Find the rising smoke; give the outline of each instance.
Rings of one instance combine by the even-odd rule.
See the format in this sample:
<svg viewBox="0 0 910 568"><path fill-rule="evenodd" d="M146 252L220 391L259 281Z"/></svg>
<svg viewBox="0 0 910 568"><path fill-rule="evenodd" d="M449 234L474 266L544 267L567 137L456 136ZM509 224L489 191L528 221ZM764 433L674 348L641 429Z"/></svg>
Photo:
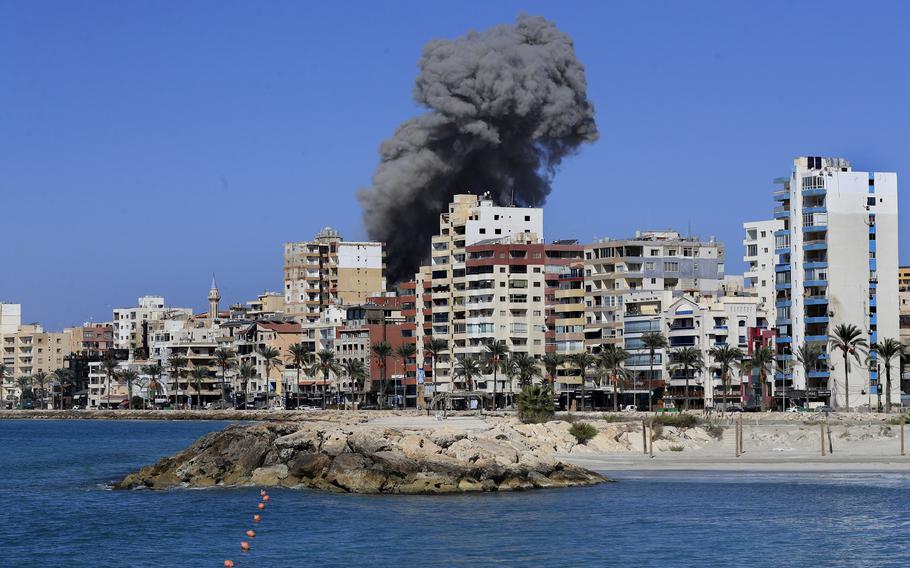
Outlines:
<svg viewBox="0 0 910 568"><path fill-rule="evenodd" d="M430 110L400 125L393 137L380 145L380 163L372 178L373 187L361 190L358 197L364 209L364 224L371 239L386 242L388 279L391 283L411 278L428 251L431 237L438 229L439 214L445 211L454 193L490 193L497 203L541 206L551 190L551 180L559 163L582 143L598 139L592 104L587 100L584 67L576 58L571 38L545 18L520 15L514 25L499 25L483 32L472 32L455 40L433 40L424 47L413 94L415 100Z"/></svg>

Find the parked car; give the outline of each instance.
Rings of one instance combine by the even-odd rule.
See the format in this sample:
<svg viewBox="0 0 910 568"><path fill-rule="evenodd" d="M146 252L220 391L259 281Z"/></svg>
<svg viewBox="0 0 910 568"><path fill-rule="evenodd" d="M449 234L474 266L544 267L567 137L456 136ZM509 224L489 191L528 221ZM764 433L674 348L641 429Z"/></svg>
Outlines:
<svg viewBox="0 0 910 568"><path fill-rule="evenodd" d="M824 405L816 407L816 412L833 412L833 408L827 405Z"/></svg>
<svg viewBox="0 0 910 568"><path fill-rule="evenodd" d="M637 405L626 405L622 408L622 412L634 412L638 411Z"/></svg>
<svg viewBox="0 0 910 568"><path fill-rule="evenodd" d="M790 406L792 407L787 408L786 412L793 413L795 413L803 411L802 407L794 406Z"/></svg>
<svg viewBox="0 0 910 568"><path fill-rule="evenodd" d="M732 404L727 406L725 409L728 412L742 412L744 411L741 405Z"/></svg>

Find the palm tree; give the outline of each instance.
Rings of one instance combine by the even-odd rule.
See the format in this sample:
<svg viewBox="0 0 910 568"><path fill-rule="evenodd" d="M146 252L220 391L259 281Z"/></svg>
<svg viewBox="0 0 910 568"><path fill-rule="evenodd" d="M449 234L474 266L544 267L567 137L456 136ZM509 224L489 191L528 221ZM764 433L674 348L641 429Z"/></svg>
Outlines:
<svg viewBox="0 0 910 568"><path fill-rule="evenodd" d="M582 399L581 404L581 411L585 411L586 385L586 372L588 368L594 367L597 363L597 358L589 352L585 351L570 356L568 358L571 363L580 370L581 378L581 395Z"/></svg>
<svg viewBox="0 0 910 568"><path fill-rule="evenodd" d="M805 406L808 409L809 401L808 376L810 372L818 369L819 363L823 362L826 354L822 345L818 343L814 343L804 342L801 346L797 348L795 355L795 359L799 365L803 368L806 379Z"/></svg>
<svg viewBox="0 0 910 568"><path fill-rule="evenodd" d="M233 368L236 363L236 357L234 351L231 349L222 347L215 350L214 355L216 364L221 370L221 379L222 399L224 402L227 398L226 385L226 371Z"/></svg>
<svg viewBox="0 0 910 568"><path fill-rule="evenodd" d="M279 358L280 354L278 350L270 346L266 346L259 350L258 354L265 366L265 380L267 393L270 393L269 384L270 376L270 372L273 366L278 367L281 362ZM267 400L270 400L271 394L267 394ZM277 389L277 382L276 384L276 391Z"/></svg>
<svg viewBox="0 0 910 568"><path fill-rule="evenodd" d="M673 369L683 369L685 381L684 393L685 399L684 408L687 412L690 407L689 399L690 369L694 371L698 371L702 369L703 363L701 351L694 347L683 347L673 353Z"/></svg>
<svg viewBox="0 0 910 568"><path fill-rule="evenodd" d="M547 373L549 376L551 386L555 385L556 378L558 371L558 367L564 363L564 356L556 353L546 353L541 360Z"/></svg>
<svg viewBox="0 0 910 568"><path fill-rule="evenodd" d="M511 359L512 365L515 370L515 374L519 387L523 388L532 384L535 378L539 379L542 376L538 360L526 353L516 353Z"/></svg>
<svg viewBox="0 0 910 568"><path fill-rule="evenodd" d="M177 353L171 353L168 359L168 364L173 377L174 408L176 408L179 403L178 397L179 383L183 367L185 367L187 363L187 358Z"/></svg>
<svg viewBox="0 0 910 568"><path fill-rule="evenodd" d="M737 362L743 359L744 355L742 349L725 344L711 348L708 352L709 356L714 360L721 375L722 389L726 401L727 394L727 385L730 372ZM716 406L716 398L713 391L713 379L711 379L712 387L712 399L715 399Z"/></svg>
<svg viewBox="0 0 910 568"><path fill-rule="evenodd" d="M372 345L372 352L378 359L377 365L378 364L380 371L380 392L377 397L377 400L380 410L383 406L383 398L385 397L387 388L386 380L387 362L388 357L390 357L393 351L390 345L385 342L378 342Z"/></svg>
<svg viewBox="0 0 910 568"><path fill-rule="evenodd" d="M256 370L254 365L247 361L243 361L238 368L238 375L241 380L241 389L244 394L244 409L246 409L246 405L248 402L248 388L250 380L255 376Z"/></svg>
<svg viewBox="0 0 910 568"><path fill-rule="evenodd" d="M160 387L161 380L160 379L163 369L161 365L157 364L151 364L143 367L143 373L150 377L147 388L147 396L151 404L154 405L154 398Z"/></svg>
<svg viewBox="0 0 910 568"><path fill-rule="evenodd" d="M496 409L497 405L497 395L498 369L501 361L509 356L509 349L507 345L503 343L492 340L485 345L485 352L492 366L493 374L493 408Z"/></svg>
<svg viewBox="0 0 910 568"><path fill-rule="evenodd" d="M623 366L629 354L624 348L611 344L607 344L598 356L598 366L606 371L611 377L614 390L614 411L618 411L619 390L620 380L625 378L627 373Z"/></svg>
<svg viewBox="0 0 910 568"><path fill-rule="evenodd" d="M107 405L110 409L111 380L116 373L118 366L118 361L110 354L102 361L102 367L106 374L107 378Z"/></svg>
<svg viewBox="0 0 910 568"><path fill-rule="evenodd" d="M454 373L455 377L462 378L466 385L466 390L470 391L473 390L473 385L474 381L481 373L481 364L475 357L464 356L457 364Z"/></svg>
<svg viewBox="0 0 910 568"><path fill-rule="evenodd" d="M127 393L128 409L132 411L132 385L135 380L139 377L136 371L131 369L125 369L120 373L118 378L126 384L127 388Z"/></svg>
<svg viewBox="0 0 910 568"><path fill-rule="evenodd" d="M3 408L5 408L5 386L4 386L7 375L10 371L10 367L0 362L0 404L4 404Z"/></svg>
<svg viewBox="0 0 910 568"><path fill-rule="evenodd" d="M312 368L313 374L321 373L323 377L322 402L322 409L326 410L326 390L330 373L337 375L341 374L342 370L341 364L335 355L335 352L329 349L324 349L316 353L315 361Z"/></svg>
<svg viewBox="0 0 910 568"><path fill-rule="evenodd" d="M850 365L849 356L852 355L858 363L860 360L860 354L868 344L861 336L861 330L852 324L837 324L829 338L829 344L832 350L841 350L844 362L845 384L845 405L848 410L850 408L849 393L849 377Z"/></svg>
<svg viewBox="0 0 910 568"><path fill-rule="evenodd" d="M310 367L313 362L313 356L307 345L299 342L289 345L288 350L292 362L296 369L297 397L297 406L300 407L300 377L301 371L304 366Z"/></svg>
<svg viewBox="0 0 910 568"><path fill-rule="evenodd" d="M401 343L396 350L396 354L398 355L402 362L403 380L402 378L404 407L407 408L406 397L406 386L407 366L410 359L414 357L416 353L416 345L411 343ZM397 387L396 389L396 397L397 395ZM416 384L415 386L415 393L416 391ZM416 404L416 397L415 399L415 406Z"/></svg>
<svg viewBox="0 0 910 568"><path fill-rule="evenodd" d="M33 380L31 376L21 376L15 381L20 391L19 399L19 403L20 409L22 405L22 401L25 397L26 392L29 392L32 384L32 380ZM33 398L35 393L30 393Z"/></svg>
<svg viewBox="0 0 910 568"><path fill-rule="evenodd" d="M875 351L884 362L886 378L885 389L885 413L891 413L891 368L892 362L896 357L899 361L904 356L905 346L898 341L892 338L887 338L881 342L873 343L871 349ZM881 393L880 385L877 392Z"/></svg>
<svg viewBox="0 0 910 568"><path fill-rule="evenodd" d="M365 364L362 360L353 358L347 360L342 363L342 369L344 373L348 378L349 382L349 387L351 398L351 409L354 410L355 394L355 386L359 386L360 382L364 381L368 378L369 374Z"/></svg>
<svg viewBox="0 0 910 568"><path fill-rule="evenodd" d="M39 387L38 389L41 395L40 402L42 407L46 406L46 401L45 403L46 395L45 386L48 382L48 374L42 371L37 371L32 377L33 383Z"/></svg>
<svg viewBox="0 0 910 568"><path fill-rule="evenodd" d="M441 339L431 338L424 343L424 352L432 358L431 363L431 367L433 383L433 394L435 398L437 390L437 363L440 355L449 350L448 342ZM429 414L429 405L427 411Z"/></svg>
<svg viewBox="0 0 910 568"><path fill-rule="evenodd" d="M658 332L645 332L640 338L643 345L648 351L649 355L649 363L650 367L648 379L648 388L649 392L648 401L648 408L649 412L653 410L653 394L652 383L653 377L655 352L659 349L666 349L668 346L667 338Z"/></svg>
<svg viewBox="0 0 910 568"><path fill-rule="evenodd" d="M767 378L769 369L772 368L775 362L775 353L769 346L763 346L756 349L751 356L751 364L750 371L757 368L759 371L759 380L761 385L762 393L760 404L763 410L766 404L766 400L769 395L766 393L767 387Z"/></svg>
<svg viewBox="0 0 910 568"><path fill-rule="evenodd" d="M201 388L202 384L202 380L206 378L207 374L207 369L201 366L193 367L192 376L195 381L196 388L197 392L197 399L198 409L202 410L202 392Z"/></svg>
<svg viewBox="0 0 910 568"><path fill-rule="evenodd" d="M74 384L72 377L73 373L70 369L64 368L60 368L51 373L56 379L60 386L60 408L63 409L63 402L66 389ZM52 399L52 408L56 408L55 400Z"/></svg>

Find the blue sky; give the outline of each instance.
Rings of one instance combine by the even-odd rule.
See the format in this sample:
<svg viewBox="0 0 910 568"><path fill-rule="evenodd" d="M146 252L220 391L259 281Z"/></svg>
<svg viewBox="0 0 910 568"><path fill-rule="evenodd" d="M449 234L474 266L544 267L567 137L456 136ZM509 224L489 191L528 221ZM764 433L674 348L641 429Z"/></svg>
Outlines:
<svg viewBox="0 0 910 568"><path fill-rule="evenodd" d="M264 289L282 288L282 242L309 239L324 225L333 225L348 239L364 238L355 190L370 183L379 144L402 121L422 111L410 99L417 61L424 42L512 21L520 11L546 16L574 38L578 57L586 65L590 98L596 106L601 139L564 163L544 212L547 238L623 237L640 228L675 228L726 242L728 273L741 272L741 222L771 216L772 178L788 174L794 155L836 155L850 158L857 169L910 172L910 117L908 113L910 5L902 3L776 2L547 2L377 3L88 1L0 1L0 300L23 303L23 318L53 328L110 318L112 307L132 305L140 294L163 294L170 304L203 308L212 272L217 274L224 302L245 301Z"/></svg>

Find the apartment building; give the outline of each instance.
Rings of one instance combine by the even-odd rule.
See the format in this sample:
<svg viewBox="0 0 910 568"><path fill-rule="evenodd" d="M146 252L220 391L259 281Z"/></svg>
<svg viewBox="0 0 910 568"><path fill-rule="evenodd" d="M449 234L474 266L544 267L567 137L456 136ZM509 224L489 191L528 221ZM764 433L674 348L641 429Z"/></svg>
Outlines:
<svg viewBox="0 0 910 568"><path fill-rule="evenodd" d="M310 241L284 243L284 310L302 321L316 322L321 312L331 305L346 305L364 303L369 297L382 293L385 288L383 250L382 243L345 241L338 232L327 226Z"/></svg>
<svg viewBox="0 0 910 568"><path fill-rule="evenodd" d="M545 352L569 356L585 351L585 294L586 286L584 254L584 246L574 241L557 241L544 247L545 263L544 271L545 287ZM554 381L561 391L573 390L581 386L581 372L575 365L567 364L557 369L557 375Z"/></svg>
<svg viewBox="0 0 910 568"><path fill-rule="evenodd" d="M827 347L829 336L837 324L853 324L862 329L864 340L875 342L888 338L899 338L897 176L893 173L854 171L849 161L842 158L801 157L794 160L791 176L782 180L773 197L779 203L774 215L784 221L784 227L775 232L777 357L784 371L775 375L775 389L792 387L802 399L844 407L855 407L868 402L866 394L874 394L882 387L873 360L872 371L861 365L851 365L848 390L843 362L832 356L830 370L813 370L808 373L793 363L795 349L806 341ZM896 386L889 395L893 403L899 401L900 394Z"/></svg>
<svg viewBox="0 0 910 568"><path fill-rule="evenodd" d="M64 360L71 350L70 332L48 332L39 324L27 324L19 326L16 333L4 335L2 339L2 362L8 367L7 382L17 377L30 376L40 372L49 373L64 367Z"/></svg>
<svg viewBox="0 0 910 568"><path fill-rule="evenodd" d="M290 361L288 348L293 344L302 341L302 327L299 323L280 320L262 320L244 326L234 334L234 345L238 360L236 364L249 363L256 369L256 376L249 382L247 395L264 399L269 392L281 397L285 386L281 367ZM265 362L259 353L266 347L271 347L278 351L281 364L270 366L267 373Z"/></svg>
<svg viewBox="0 0 910 568"><path fill-rule="evenodd" d="M586 321L585 340L588 350L599 350L604 344L622 344L624 299L629 293L669 291L674 298L686 294L697 294L703 297L713 297L722 294L724 279L724 246L712 238L704 242L696 237L684 236L674 231L637 231L632 239L602 239L585 247L586 276L587 280L585 289Z"/></svg>
<svg viewBox="0 0 910 568"><path fill-rule="evenodd" d="M764 312L772 328L776 314L775 301L775 232L784 229L784 221L778 217L772 220L745 222L743 226L745 235L743 240L744 252L743 259L747 266L744 276L745 288L757 296L760 300L760 310ZM783 215L783 212L776 208L775 215Z"/></svg>
<svg viewBox="0 0 910 568"><path fill-rule="evenodd" d="M429 297L426 312L420 315L430 326L415 326L422 336L427 330L435 338L445 340L451 348L450 358L437 364L436 388L442 391L451 390L454 382L454 359L482 353L486 340L506 341L511 350L543 353L544 282L543 220L542 209L497 206L488 198L465 194L454 196L447 212L441 214L439 234L431 239L431 265L421 270L417 277L423 292L426 288L425 276L429 276ZM492 380L485 376L477 386L493 391Z"/></svg>
<svg viewBox="0 0 910 568"><path fill-rule="evenodd" d="M149 326L150 322L171 318L194 315L190 308L172 308L166 307L164 298L160 296L143 296L138 299L137 306L126 308L117 308L113 310L114 348L128 350L138 358L144 358L148 356L149 342ZM135 353L138 349L141 353Z"/></svg>

